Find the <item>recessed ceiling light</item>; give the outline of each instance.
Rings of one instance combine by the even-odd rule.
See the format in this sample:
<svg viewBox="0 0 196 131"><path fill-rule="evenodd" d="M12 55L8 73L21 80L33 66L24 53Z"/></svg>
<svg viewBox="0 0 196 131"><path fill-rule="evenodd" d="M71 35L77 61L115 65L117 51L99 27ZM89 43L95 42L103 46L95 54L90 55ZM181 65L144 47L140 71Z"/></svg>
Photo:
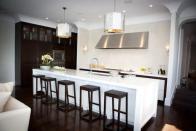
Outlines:
<svg viewBox="0 0 196 131"><path fill-rule="evenodd" d="M154 5L150 4L149 7L152 8L153 6Z"/></svg>
<svg viewBox="0 0 196 131"><path fill-rule="evenodd" d="M123 13L126 13L126 10L122 10Z"/></svg>
<svg viewBox="0 0 196 131"><path fill-rule="evenodd" d="M124 0L124 3L128 4L132 3L132 0Z"/></svg>
<svg viewBox="0 0 196 131"><path fill-rule="evenodd" d="M82 18L81 21L86 21L86 19L84 18Z"/></svg>
<svg viewBox="0 0 196 131"><path fill-rule="evenodd" d="M100 15L97 17L102 18L102 15Z"/></svg>
<svg viewBox="0 0 196 131"><path fill-rule="evenodd" d="M47 20L50 18L46 17L44 18Z"/></svg>

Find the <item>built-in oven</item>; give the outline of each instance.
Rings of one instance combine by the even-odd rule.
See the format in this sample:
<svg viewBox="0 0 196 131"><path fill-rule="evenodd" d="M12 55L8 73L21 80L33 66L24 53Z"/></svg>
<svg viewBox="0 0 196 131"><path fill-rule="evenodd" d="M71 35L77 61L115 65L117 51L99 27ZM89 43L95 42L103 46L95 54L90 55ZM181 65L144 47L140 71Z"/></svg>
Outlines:
<svg viewBox="0 0 196 131"><path fill-rule="evenodd" d="M63 50L53 50L53 59L54 57L53 65L56 66L61 66L65 67L65 51Z"/></svg>

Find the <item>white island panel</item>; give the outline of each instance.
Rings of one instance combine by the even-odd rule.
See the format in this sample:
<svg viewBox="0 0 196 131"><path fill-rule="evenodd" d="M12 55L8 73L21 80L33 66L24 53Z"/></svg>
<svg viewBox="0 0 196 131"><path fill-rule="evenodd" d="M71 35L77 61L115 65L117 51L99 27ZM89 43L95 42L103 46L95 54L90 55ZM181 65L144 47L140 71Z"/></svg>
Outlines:
<svg viewBox="0 0 196 131"><path fill-rule="evenodd" d="M146 123L149 119L156 115L157 106L158 92L159 81L157 80L150 79L144 78L132 77L122 78L118 76L101 76L89 73L89 72L82 71L76 70L56 71L54 70L48 71L37 69L33 69L33 74L42 74L50 77L54 77L58 80L68 80L75 81L76 87L76 94L77 104L79 107L79 95L80 97L79 90L81 85L89 84L93 85L100 86L101 92L101 103L102 113L103 115L104 97L104 92L109 90L112 89L128 92L128 123L134 125L134 131L140 131L141 129ZM107 109L106 113L108 118L111 118L112 114L111 110L112 111L110 104L111 104L111 98L110 100L108 96L107 103ZM87 94L86 92L83 92L83 101L82 99L84 109L88 109ZM64 100L64 92L63 88L59 87L61 88L60 92L60 96L59 96L61 100ZM125 102L123 98L122 102L122 106L121 110L125 111ZM98 95L95 93L93 100L96 102L98 101ZM120 115L123 117L121 117L122 121L126 121L124 115ZM95 106L93 106L93 109L98 112L98 108ZM34 82L34 92L33 92L35 95L35 79ZM69 90L69 93L72 94L72 90ZM115 102L116 107L117 109L117 102ZM55 89L54 86L53 84L53 89ZM40 86L37 88L40 89Z"/></svg>

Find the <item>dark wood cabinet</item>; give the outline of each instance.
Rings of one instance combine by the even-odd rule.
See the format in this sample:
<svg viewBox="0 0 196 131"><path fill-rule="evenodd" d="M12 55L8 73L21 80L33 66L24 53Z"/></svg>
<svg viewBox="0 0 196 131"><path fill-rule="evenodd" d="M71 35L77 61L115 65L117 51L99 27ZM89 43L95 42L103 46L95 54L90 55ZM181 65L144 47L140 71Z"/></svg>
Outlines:
<svg viewBox="0 0 196 131"><path fill-rule="evenodd" d="M56 29L42 26L23 22L17 22L15 26L15 42L16 40L15 47L15 68L16 72L15 77L16 85L19 85L23 87L31 87L32 81L32 69L35 68L39 68L39 67L41 63L41 56L44 54L48 53L52 55L53 55L53 50L58 50L65 51L65 67L68 68L72 69L76 69L77 47L77 33L72 33L72 37L68 39L64 39L56 37Z"/></svg>

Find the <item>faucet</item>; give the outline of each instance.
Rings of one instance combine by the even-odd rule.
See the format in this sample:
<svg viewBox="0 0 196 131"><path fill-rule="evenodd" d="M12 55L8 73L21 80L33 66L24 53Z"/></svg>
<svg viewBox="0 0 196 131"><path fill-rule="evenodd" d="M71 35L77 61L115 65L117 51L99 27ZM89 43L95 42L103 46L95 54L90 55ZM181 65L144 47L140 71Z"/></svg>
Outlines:
<svg viewBox="0 0 196 131"><path fill-rule="evenodd" d="M91 62L95 60L96 61L96 65L100 64L99 63L99 62L98 58L92 58Z"/></svg>
<svg viewBox="0 0 196 131"><path fill-rule="evenodd" d="M99 62L98 58L92 58L90 64L90 72L92 72L92 70L93 66L92 68L93 61L96 61L96 66L97 64L98 66Z"/></svg>

